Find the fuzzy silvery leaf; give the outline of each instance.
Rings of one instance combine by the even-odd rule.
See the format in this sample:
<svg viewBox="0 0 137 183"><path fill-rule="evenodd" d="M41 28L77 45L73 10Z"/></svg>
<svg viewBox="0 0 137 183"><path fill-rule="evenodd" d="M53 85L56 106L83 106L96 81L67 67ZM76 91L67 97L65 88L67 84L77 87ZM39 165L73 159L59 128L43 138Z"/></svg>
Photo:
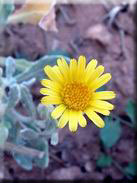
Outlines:
<svg viewBox="0 0 137 183"><path fill-rule="evenodd" d="M33 78L27 81L22 82L22 84L28 87L32 86L36 81L36 80L37 79Z"/></svg>
<svg viewBox="0 0 137 183"><path fill-rule="evenodd" d="M17 74L21 72L24 72L26 68L32 67L31 66L35 63L25 60L27 59L21 58L14 58L14 59L16 66L16 70L15 74ZM5 60L8 58L2 57L1 58L2 62L1 60L3 66L4 64L5 66Z"/></svg>
<svg viewBox="0 0 137 183"><path fill-rule="evenodd" d="M46 135L50 135L56 131L56 124L55 120L47 120L46 122L46 126L44 132Z"/></svg>
<svg viewBox="0 0 137 183"><path fill-rule="evenodd" d="M36 127L42 130L44 130L46 125L46 120L35 120L35 123Z"/></svg>
<svg viewBox="0 0 137 183"><path fill-rule="evenodd" d="M24 85L22 84L20 88L21 88L21 100L23 103L29 115L34 119L36 118L36 110L35 105L34 105L32 96L29 89Z"/></svg>
<svg viewBox="0 0 137 183"><path fill-rule="evenodd" d="M12 123L6 116L6 114L3 118L5 128L6 127L9 131L12 127Z"/></svg>
<svg viewBox="0 0 137 183"><path fill-rule="evenodd" d="M19 83L23 81L28 80L32 78L36 78L37 80L41 80L42 78L40 77L41 75L44 76L43 68L47 65L53 66L54 65L57 63L57 59L62 57L63 56L58 55L60 56L55 55L55 56L48 55L50 56L45 56L42 58L38 60L34 63L33 63L32 67L30 67L27 69L26 70L24 73L20 74L16 77L17 82L19 82ZM67 60L65 61L69 61L69 58L68 57L64 57Z"/></svg>
<svg viewBox="0 0 137 183"><path fill-rule="evenodd" d="M14 108L16 106L20 99L21 93L20 94L20 89L19 85L15 84L13 85L11 85L10 88L8 96L8 105L7 109Z"/></svg>
<svg viewBox="0 0 137 183"><path fill-rule="evenodd" d="M59 140L58 134L59 133L55 132L51 135L51 144L53 145L57 145Z"/></svg>
<svg viewBox="0 0 137 183"><path fill-rule="evenodd" d="M32 139L30 144L29 142L28 142L31 148L38 149L36 150L44 151L45 149L45 144L47 140L42 138L38 138L36 139Z"/></svg>
<svg viewBox="0 0 137 183"><path fill-rule="evenodd" d="M0 100L2 100L2 99L5 94L5 86L3 84L3 80L1 80L0 87Z"/></svg>
<svg viewBox="0 0 137 183"><path fill-rule="evenodd" d="M37 134L34 130L27 128L28 129L23 129L20 131L20 135L24 140L28 140L37 139L38 137L38 132Z"/></svg>
<svg viewBox="0 0 137 183"><path fill-rule="evenodd" d="M15 142L17 137L18 129L16 125L15 117L14 119L12 114L11 116L9 111L7 116L6 114L4 117L4 122L6 122L5 125L9 130L9 134L8 139L9 137L10 141ZM6 123L10 123L10 126L9 128L9 124Z"/></svg>
<svg viewBox="0 0 137 183"><path fill-rule="evenodd" d="M38 113L41 119L45 119L46 120L50 119L49 116L49 112L47 108L47 107L40 103L37 108Z"/></svg>
<svg viewBox="0 0 137 183"><path fill-rule="evenodd" d="M3 70L0 66L0 78L1 78L3 74Z"/></svg>
<svg viewBox="0 0 137 183"><path fill-rule="evenodd" d="M4 114L5 115L7 107L7 104L3 103L0 99L0 119L3 118Z"/></svg>
<svg viewBox="0 0 137 183"><path fill-rule="evenodd" d="M32 162L32 158L25 155L22 155L17 153L13 153L12 155L14 159L20 166L26 170L32 170L32 166L33 166Z"/></svg>
<svg viewBox="0 0 137 183"><path fill-rule="evenodd" d="M15 61L12 57L8 57L5 61L6 71L5 70L6 74L6 78L9 79L12 77L15 72L16 68L16 64Z"/></svg>
<svg viewBox="0 0 137 183"><path fill-rule="evenodd" d="M4 3L5 0L0 0L0 24L4 25L5 24L6 24L7 19L9 15L13 12L15 7L14 6L13 0L8 1L10 2Z"/></svg>
<svg viewBox="0 0 137 183"><path fill-rule="evenodd" d="M7 127L2 123L0 125L0 147L4 147L3 146L8 137L9 132Z"/></svg>
<svg viewBox="0 0 137 183"><path fill-rule="evenodd" d="M43 151L44 151L44 156L41 158L36 158L34 161L34 162L37 166L41 168L45 168L48 167L49 161L49 157L48 148L48 144L46 140L44 144L45 144Z"/></svg>

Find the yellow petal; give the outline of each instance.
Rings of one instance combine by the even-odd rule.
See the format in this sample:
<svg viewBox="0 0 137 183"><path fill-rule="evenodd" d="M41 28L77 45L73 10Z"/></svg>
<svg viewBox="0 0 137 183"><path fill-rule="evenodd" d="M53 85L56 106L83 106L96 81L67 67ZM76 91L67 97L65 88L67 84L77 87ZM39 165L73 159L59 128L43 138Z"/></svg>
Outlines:
<svg viewBox="0 0 137 183"><path fill-rule="evenodd" d="M45 72L51 80L62 83L63 81L56 69L57 68L52 68L52 67L48 65L46 66L45 66L44 70Z"/></svg>
<svg viewBox="0 0 137 183"><path fill-rule="evenodd" d="M90 103L91 106L94 107L101 109L108 110L113 110L114 109L114 105L113 105L110 103L105 101L97 100L92 100Z"/></svg>
<svg viewBox="0 0 137 183"><path fill-rule="evenodd" d="M86 64L86 57L84 56L80 56L78 60L78 64L77 75L77 80L80 81L84 79L85 70Z"/></svg>
<svg viewBox="0 0 137 183"><path fill-rule="evenodd" d="M62 58L57 60L58 68L59 66L60 71L62 74L65 80L68 81L69 72L69 68L67 63L66 63L65 59Z"/></svg>
<svg viewBox="0 0 137 183"><path fill-rule="evenodd" d="M89 85L89 87L92 86L93 81L99 77L104 71L104 67L101 65L97 67L93 73L91 73L89 80L87 82Z"/></svg>
<svg viewBox="0 0 137 183"><path fill-rule="evenodd" d="M78 119L76 114L77 114L75 111L71 110L69 112L69 128L71 132L73 132L77 131L78 125Z"/></svg>
<svg viewBox="0 0 137 183"><path fill-rule="evenodd" d="M59 92L60 92L61 88L61 85L59 83L55 82L52 81L47 79L43 79L42 81L41 79L41 84L46 87L54 91Z"/></svg>
<svg viewBox="0 0 137 183"><path fill-rule="evenodd" d="M58 124L56 125L60 128L66 127L64 126L68 123L69 119L69 111L67 108L60 118Z"/></svg>
<svg viewBox="0 0 137 183"><path fill-rule="evenodd" d="M94 93L92 95L93 100L98 99L106 100L115 98L116 96L115 92L111 91L102 91Z"/></svg>
<svg viewBox="0 0 137 183"><path fill-rule="evenodd" d="M79 123L79 124L81 127L85 127L87 124L87 122L85 118L82 114L82 112L80 112L79 115L78 119Z"/></svg>
<svg viewBox="0 0 137 183"><path fill-rule="evenodd" d="M61 104L62 102L60 97L54 96L46 96L41 99L41 103L44 105L55 104Z"/></svg>
<svg viewBox="0 0 137 183"><path fill-rule="evenodd" d="M65 110L66 108L67 107L63 104L62 104L58 106L53 110L53 113L52 111L51 116L55 119L59 118Z"/></svg>
<svg viewBox="0 0 137 183"><path fill-rule="evenodd" d="M60 95L56 92L50 89L46 88L41 88L40 91L41 94L46 95L58 96Z"/></svg>
<svg viewBox="0 0 137 183"><path fill-rule="evenodd" d="M102 128L106 125L105 124L104 122L98 114L95 114L97 113L91 110L89 109L91 108L89 108L85 110L86 115L88 116L91 121L92 119L92 121L97 127Z"/></svg>
<svg viewBox="0 0 137 183"><path fill-rule="evenodd" d="M70 79L71 81L75 81L76 80L77 66L77 61L75 59L71 59L70 62Z"/></svg>
<svg viewBox="0 0 137 183"><path fill-rule="evenodd" d="M94 91L98 88L99 88L108 82L111 78L111 74L109 73L107 73L101 76L101 77L96 79L92 84L92 85L89 86L92 87L92 91Z"/></svg>
<svg viewBox="0 0 137 183"><path fill-rule="evenodd" d="M110 114L110 111L108 110L102 109L95 107L90 107L91 110L104 115L107 116L111 115Z"/></svg>
<svg viewBox="0 0 137 183"><path fill-rule="evenodd" d="M61 72L60 71L59 67L56 65L54 67L53 65L53 69L56 74L57 74L60 79L60 80L64 82L64 78Z"/></svg>
<svg viewBox="0 0 137 183"><path fill-rule="evenodd" d="M93 59L88 63L88 64L86 68L85 78L85 82L87 82L90 78L92 73L94 72L97 65L97 60Z"/></svg>

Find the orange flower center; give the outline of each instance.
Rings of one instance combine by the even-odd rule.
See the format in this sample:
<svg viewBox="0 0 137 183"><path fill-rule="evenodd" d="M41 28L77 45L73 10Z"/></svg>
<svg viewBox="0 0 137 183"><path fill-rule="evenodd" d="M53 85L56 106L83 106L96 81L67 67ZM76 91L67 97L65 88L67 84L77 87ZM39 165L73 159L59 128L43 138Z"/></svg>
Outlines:
<svg viewBox="0 0 137 183"><path fill-rule="evenodd" d="M83 111L89 104L89 102L91 98L91 93L89 89L85 84L79 83L73 82L75 83L67 83L64 87L62 93L63 100L65 104L66 105L67 105L69 109L73 109L78 111L79 110Z"/></svg>

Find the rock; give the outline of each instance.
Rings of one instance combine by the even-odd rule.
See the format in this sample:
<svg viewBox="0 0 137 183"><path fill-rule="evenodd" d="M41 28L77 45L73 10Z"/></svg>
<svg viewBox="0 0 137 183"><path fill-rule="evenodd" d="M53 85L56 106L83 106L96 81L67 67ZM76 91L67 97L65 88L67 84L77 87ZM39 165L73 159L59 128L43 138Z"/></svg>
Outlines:
<svg viewBox="0 0 137 183"><path fill-rule="evenodd" d="M107 176L111 176L113 180L122 180L123 176L124 176L122 172L119 171L116 167L112 166L113 167L105 168L102 170L105 175Z"/></svg>
<svg viewBox="0 0 137 183"><path fill-rule="evenodd" d="M85 168L87 172L92 172L93 170L93 163L89 161L89 163L88 161L85 165Z"/></svg>
<svg viewBox="0 0 137 183"><path fill-rule="evenodd" d="M86 178L87 180L97 180L97 182L100 181L104 180L105 177L104 177L104 174L101 173L101 172L94 171L88 174L88 176L86 176ZM95 182L96 182L96 181Z"/></svg>
<svg viewBox="0 0 137 183"><path fill-rule="evenodd" d="M136 10L137 0L130 0L129 3L129 9L132 13L133 12Z"/></svg>
<svg viewBox="0 0 137 183"><path fill-rule="evenodd" d="M107 29L105 25L101 24L97 24L93 26L91 26L89 27L85 34L85 38L88 38L89 39L98 41L105 46L109 45L111 42L111 35L109 31Z"/></svg>
<svg viewBox="0 0 137 183"><path fill-rule="evenodd" d="M49 179L56 180L54 179L59 180L70 180L79 179L81 175L82 175L80 170L77 166L73 166L73 167L66 168L62 168L54 171L53 173L48 176L47 175L47 179Z"/></svg>
<svg viewBox="0 0 137 183"><path fill-rule="evenodd" d="M116 150L113 154L114 158L120 163L127 163L131 162L135 160L134 154L135 150L134 146L134 142L132 139L132 141L128 139L126 140L127 139L123 139L125 140L121 139L118 146L117 146ZM127 152L127 148L128 146L128 150Z"/></svg>

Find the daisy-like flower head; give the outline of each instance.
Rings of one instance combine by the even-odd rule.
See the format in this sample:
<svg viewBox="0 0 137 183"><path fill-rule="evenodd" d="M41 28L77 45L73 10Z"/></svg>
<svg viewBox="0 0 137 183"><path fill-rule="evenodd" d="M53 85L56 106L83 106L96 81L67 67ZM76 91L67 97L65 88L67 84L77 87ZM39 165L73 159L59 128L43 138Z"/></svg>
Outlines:
<svg viewBox="0 0 137 183"><path fill-rule="evenodd" d="M41 99L41 103L45 105L51 104L56 105L56 108L52 111L51 116L55 119L59 119L58 124L57 124L59 128L63 128L68 122L70 131L75 132L78 127L78 123L82 127L84 127L88 124L83 114L85 113L91 121L95 124L100 128L103 128L105 124L101 117L97 114L100 113L104 115L109 115L114 106L105 100L113 99L117 96L113 91L104 91L96 92L96 90L108 82L111 78L110 73L103 74L105 68L101 65L97 67L97 60L93 59L86 65L86 59L84 56L80 56L78 60L72 59L70 60L70 64L68 65L64 58L58 59L57 61L57 65L53 66L54 67L49 66L45 66L44 70L47 75L50 79L42 79L41 84L46 88L41 88L40 91L41 94L46 95Z"/></svg>

